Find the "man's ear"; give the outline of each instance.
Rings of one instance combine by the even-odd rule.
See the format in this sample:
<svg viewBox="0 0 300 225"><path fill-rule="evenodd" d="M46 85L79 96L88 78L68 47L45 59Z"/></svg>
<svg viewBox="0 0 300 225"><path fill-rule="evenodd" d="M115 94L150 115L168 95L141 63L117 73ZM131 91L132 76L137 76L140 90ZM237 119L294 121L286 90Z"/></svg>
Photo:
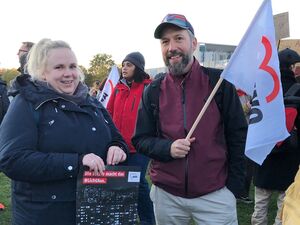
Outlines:
<svg viewBox="0 0 300 225"><path fill-rule="evenodd" d="M198 38L194 37L192 42L193 50L194 52L196 50L197 46L197 39Z"/></svg>

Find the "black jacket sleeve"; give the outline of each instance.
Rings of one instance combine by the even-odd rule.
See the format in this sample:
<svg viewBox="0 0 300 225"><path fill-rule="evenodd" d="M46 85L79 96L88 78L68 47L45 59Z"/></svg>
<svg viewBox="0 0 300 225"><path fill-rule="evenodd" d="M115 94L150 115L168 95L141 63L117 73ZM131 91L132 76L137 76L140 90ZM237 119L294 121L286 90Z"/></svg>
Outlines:
<svg viewBox="0 0 300 225"><path fill-rule="evenodd" d="M158 116L155 117L153 111L153 105L150 100L150 92L153 90L150 84L145 89L139 106L136 126L135 133L132 139L132 143L137 151L153 159L160 161L168 161L173 160L170 154L170 148L173 141L159 137L157 130Z"/></svg>
<svg viewBox="0 0 300 225"><path fill-rule="evenodd" d="M223 84L223 106L222 110L225 133L228 155L228 176L226 185L232 192L235 196L239 196L242 192L244 186L246 169L245 162L245 157L244 153L248 126L241 105L238 95L234 86L225 80L224 79Z"/></svg>

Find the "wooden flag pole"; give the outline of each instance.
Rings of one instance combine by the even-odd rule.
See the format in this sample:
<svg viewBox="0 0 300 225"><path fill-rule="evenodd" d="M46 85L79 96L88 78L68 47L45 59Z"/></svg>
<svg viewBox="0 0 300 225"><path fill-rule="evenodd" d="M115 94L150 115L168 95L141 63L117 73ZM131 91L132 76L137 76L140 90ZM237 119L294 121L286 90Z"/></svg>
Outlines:
<svg viewBox="0 0 300 225"><path fill-rule="evenodd" d="M280 38L278 41L277 47L277 51L279 51L280 43Z"/></svg>
<svg viewBox="0 0 300 225"><path fill-rule="evenodd" d="M223 77L220 77L217 83L213 89L211 93L203 107L197 117L193 125L190 130L185 139L187 140L190 139L195 129L202 117L209 105L216 93L216 92L221 84L223 80Z"/></svg>

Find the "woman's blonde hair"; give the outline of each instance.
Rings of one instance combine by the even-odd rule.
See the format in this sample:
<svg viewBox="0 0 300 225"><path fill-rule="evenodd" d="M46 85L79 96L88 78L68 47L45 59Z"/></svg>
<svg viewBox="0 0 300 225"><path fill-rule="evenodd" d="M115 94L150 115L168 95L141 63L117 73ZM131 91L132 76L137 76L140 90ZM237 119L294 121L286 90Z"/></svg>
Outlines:
<svg viewBox="0 0 300 225"><path fill-rule="evenodd" d="M41 80L43 74L46 68L47 64L48 54L50 50L55 49L62 48L66 48L72 50L68 43L64 42L65 41L57 40L53 41L50 39L42 39L36 44L32 47L30 51L28 56L27 67L28 72L32 77L33 80ZM77 68L80 76L80 80L83 81L84 79L84 75L78 65L78 67Z"/></svg>

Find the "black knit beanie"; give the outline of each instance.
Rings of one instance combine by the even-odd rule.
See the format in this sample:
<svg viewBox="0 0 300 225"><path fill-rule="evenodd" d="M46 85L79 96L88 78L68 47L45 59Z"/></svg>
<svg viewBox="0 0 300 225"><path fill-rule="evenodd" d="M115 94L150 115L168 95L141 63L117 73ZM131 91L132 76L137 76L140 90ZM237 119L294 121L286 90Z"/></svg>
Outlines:
<svg viewBox="0 0 300 225"><path fill-rule="evenodd" d="M143 71L144 71L145 64L145 60L143 56L140 52L133 52L129 54L128 54L122 62L123 65L123 62L128 61L135 65L135 66L139 68Z"/></svg>

